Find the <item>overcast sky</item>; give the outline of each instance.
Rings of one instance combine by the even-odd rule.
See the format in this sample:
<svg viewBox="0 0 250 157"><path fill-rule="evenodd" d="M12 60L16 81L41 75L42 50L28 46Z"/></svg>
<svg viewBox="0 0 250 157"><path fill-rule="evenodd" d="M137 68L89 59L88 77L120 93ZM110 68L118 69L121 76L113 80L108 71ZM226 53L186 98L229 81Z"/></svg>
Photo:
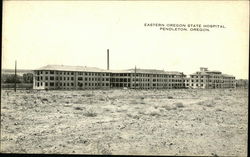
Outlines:
<svg viewBox="0 0 250 157"><path fill-rule="evenodd" d="M218 70L228 74L234 75L238 78L248 78L248 63L249 59L248 55L249 15L249 1L218 1L193 1L189 2L177 1L166 2L162 1L155 2L145 1L141 2L109 1L100 2L100 1L91 2L77 1L73 2L65 1L4 1L3 16L3 31L2 68L14 68L15 58L18 63L18 68L25 69L33 69L50 64L75 65L97 67L106 69L106 51L110 48L110 69L125 69L134 68L135 64L139 68L157 69L169 71L181 71L187 74L195 72L201 67L207 67L211 70ZM144 23L183 24L210 24L223 25L227 28L221 29L212 29L208 32L198 31L163 31L156 27L145 27Z"/></svg>

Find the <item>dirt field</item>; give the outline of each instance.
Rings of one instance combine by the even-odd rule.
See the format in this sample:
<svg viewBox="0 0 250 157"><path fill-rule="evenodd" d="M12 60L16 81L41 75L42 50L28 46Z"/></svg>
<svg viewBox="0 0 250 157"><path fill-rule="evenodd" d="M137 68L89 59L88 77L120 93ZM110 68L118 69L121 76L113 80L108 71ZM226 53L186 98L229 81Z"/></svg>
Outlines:
<svg viewBox="0 0 250 157"><path fill-rule="evenodd" d="M211 89L209 90L189 89L181 90L104 90L82 91L18 91L15 93L12 91L2 90L1 101L1 152L10 153L47 153L80 154L101 154L168 155L191 155L246 156L247 150L248 93L247 89Z"/></svg>

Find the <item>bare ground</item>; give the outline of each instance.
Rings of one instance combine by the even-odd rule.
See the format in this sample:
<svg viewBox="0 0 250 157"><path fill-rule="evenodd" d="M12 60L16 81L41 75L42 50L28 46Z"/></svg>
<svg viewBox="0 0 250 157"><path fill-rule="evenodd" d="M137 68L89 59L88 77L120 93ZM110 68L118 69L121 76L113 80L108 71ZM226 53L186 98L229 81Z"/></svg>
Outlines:
<svg viewBox="0 0 250 157"><path fill-rule="evenodd" d="M1 100L1 152L10 153L49 153L72 154L97 154L164 155L191 155L246 156L247 152L248 89L216 89L204 90L187 89L183 90L115 90L71 91L26 91L24 90L15 92L2 89Z"/></svg>

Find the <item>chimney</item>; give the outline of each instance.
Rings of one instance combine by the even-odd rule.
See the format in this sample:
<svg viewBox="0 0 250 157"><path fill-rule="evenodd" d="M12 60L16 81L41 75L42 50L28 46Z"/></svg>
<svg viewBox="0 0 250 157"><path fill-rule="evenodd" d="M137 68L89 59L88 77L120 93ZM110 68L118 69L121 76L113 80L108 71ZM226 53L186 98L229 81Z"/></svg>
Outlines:
<svg viewBox="0 0 250 157"><path fill-rule="evenodd" d="M107 70L109 70L109 49L107 49Z"/></svg>
<svg viewBox="0 0 250 157"><path fill-rule="evenodd" d="M208 68L202 67L200 67L200 71L204 71L202 72L208 71Z"/></svg>

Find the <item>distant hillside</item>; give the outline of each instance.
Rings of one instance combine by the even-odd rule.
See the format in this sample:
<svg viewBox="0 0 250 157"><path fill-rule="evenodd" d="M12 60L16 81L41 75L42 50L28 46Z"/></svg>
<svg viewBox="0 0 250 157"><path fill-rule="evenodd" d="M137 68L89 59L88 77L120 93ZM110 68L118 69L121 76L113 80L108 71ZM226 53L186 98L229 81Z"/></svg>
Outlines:
<svg viewBox="0 0 250 157"><path fill-rule="evenodd" d="M32 70L28 69L17 69L17 74L19 75L23 75L25 73L32 73ZM1 74L14 74L15 72L15 70L13 69L1 69Z"/></svg>

